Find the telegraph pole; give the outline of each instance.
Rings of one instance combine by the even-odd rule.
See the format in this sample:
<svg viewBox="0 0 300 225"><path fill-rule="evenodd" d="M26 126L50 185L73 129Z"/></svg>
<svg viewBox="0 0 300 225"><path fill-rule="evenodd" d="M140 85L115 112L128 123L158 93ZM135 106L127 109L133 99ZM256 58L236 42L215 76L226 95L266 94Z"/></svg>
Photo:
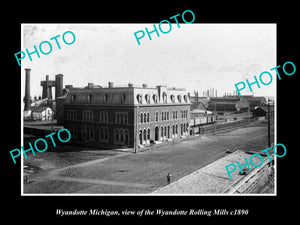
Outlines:
<svg viewBox="0 0 300 225"><path fill-rule="evenodd" d="M134 148L134 152L137 153L137 147L138 143L137 139L138 135L137 132L138 134L138 121L139 107L138 105L136 109L135 124L136 128L135 133Z"/></svg>

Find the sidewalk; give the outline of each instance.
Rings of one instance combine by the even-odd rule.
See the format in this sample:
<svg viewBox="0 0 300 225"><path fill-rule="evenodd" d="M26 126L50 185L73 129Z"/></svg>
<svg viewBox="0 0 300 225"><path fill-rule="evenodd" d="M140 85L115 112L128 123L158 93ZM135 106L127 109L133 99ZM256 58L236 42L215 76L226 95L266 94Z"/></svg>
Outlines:
<svg viewBox="0 0 300 225"><path fill-rule="evenodd" d="M230 179L225 168L229 164L237 162L235 161L244 162L245 156L249 162L250 155L242 151L238 150L234 152L186 176L172 183L153 192L153 194L211 194L234 193L230 191L235 189L245 183L244 180L251 176L252 177L261 167L254 168L246 175L240 175L238 167L234 172L231 173L232 179ZM259 164L258 158L254 157L252 162L255 164ZM264 164L269 162L268 158L264 158Z"/></svg>

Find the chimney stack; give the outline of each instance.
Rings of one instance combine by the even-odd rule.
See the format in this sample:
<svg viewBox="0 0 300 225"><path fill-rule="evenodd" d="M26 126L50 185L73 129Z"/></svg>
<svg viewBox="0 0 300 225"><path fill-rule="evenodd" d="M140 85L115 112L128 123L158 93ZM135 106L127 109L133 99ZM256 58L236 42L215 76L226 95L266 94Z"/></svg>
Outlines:
<svg viewBox="0 0 300 225"><path fill-rule="evenodd" d="M142 84L143 89L144 88L147 88L147 84Z"/></svg>
<svg viewBox="0 0 300 225"><path fill-rule="evenodd" d="M88 88L93 88L94 84L92 83L88 83Z"/></svg>
<svg viewBox="0 0 300 225"><path fill-rule="evenodd" d="M31 110L30 99L30 75L31 69L26 68L25 71L26 75L25 82L25 105L24 110L27 111Z"/></svg>
<svg viewBox="0 0 300 225"><path fill-rule="evenodd" d="M63 95L63 75L61 74L57 74L59 75L55 75L55 99Z"/></svg>
<svg viewBox="0 0 300 225"><path fill-rule="evenodd" d="M108 82L109 88L113 88L113 82Z"/></svg>
<svg viewBox="0 0 300 225"><path fill-rule="evenodd" d="M132 83L128 83L128 87L130 88L134 86L133 85Z"/></svg>

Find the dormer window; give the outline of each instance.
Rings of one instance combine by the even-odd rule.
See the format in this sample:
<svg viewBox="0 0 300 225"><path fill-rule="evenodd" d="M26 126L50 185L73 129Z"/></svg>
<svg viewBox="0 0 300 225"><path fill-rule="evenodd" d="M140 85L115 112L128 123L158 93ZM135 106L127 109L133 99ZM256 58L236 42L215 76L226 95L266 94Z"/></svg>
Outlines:
<svg viewBox="0 0 300 225"><path fill-rule="evenodd" d="M158 99L156 94L155 94L151 97L153 98L153 102L156 103L158 102Z"/></svg>
<svg viewBox="0 0 300 225"><path fill-rule="evenodd" d="M167 103L167 96L166 92L163 92L162 96L163 100L163 103Z"/></svg>
<svg viewBox="0 0 300 225"><path fill-rule="evenodd" d="M178 95L177 98L179 103L181 103L181 99L182 101L181 96L182 95Z"/></svg>
<svg viewBox="0 0 300 225"><path fill-rule="evenodd" d="M77 96L73 95L71 97L71 103L74 103L75 101L75 97Z"/></svg>
<svg viewBox="0 0 300 225"><path fill-rule="evenodd" d="M184 95L183 97L185 103L186 102L188 101L187 96L188 95Z"/></svg>
<svg viewBox="0 0 300 225"><path fill-rule="evenodd" d="M142 102L142 95L141 94L137 94L136 98L137 98L138 103L141 104Z"/></svg>
<svg viewBox="0 0 300 225"><path fill-rule="evenodd" d="M170 95L171 102L174 103L175 101L175 96L174 95Z"/></svg>
<svg viewBox="0 0 300 225"><path fill-rule="evenodd" d="M145 95L145 100L148 105L150 102L150 95L148 94Z"/></svg>
<svg viewBox="0 0 300 225"><path fill-rule="evenodd" d="M91 102L92 95L90 93L87 98L88 103L92 103Z"/></svg>

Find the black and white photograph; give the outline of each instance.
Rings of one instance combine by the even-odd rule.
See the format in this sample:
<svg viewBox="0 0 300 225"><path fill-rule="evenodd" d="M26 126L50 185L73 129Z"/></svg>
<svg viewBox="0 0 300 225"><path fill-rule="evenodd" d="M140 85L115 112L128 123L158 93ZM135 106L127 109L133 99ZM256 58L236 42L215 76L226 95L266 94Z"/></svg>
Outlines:
<svg viewBox="0 0 300 225"><path fill-rule="evenodd" d="M52 2L36 4L32 2L6 7L3 14L2 89L3 134L2 141L2 182L5 208L3 220L12 222L17 219L24 224L54 223L59 224L184 224L212 224L271 223L296 219L298 207L291 203L297 202L297 169L299 154L296 148L298 120L297 108L298 88L296 46L297 31L296 20L296 5L289 2L273 3L239 2L200 2L193 6L181 3L153 2L121 3L113 2L113 7L107 2Z"/></svg>
<svg viewBox="0 0 300 225"><path fill-rule="evenodd" d="M180 24L164 22L158 26L151 24L22 24L23 49L27 49L22 60L22 96L24 100L23 123L23 145L26 150L30 142L34 148L23 157L23 194L113 194L124 195L139 194L150 195L263 194L276 194L274 153L276 82L276 72L269 70L276 66L276 24L187 24L181 20ZM148 34L137 43L139 35L133 35L137 31ZM64 140L70 141L59 141L61 134L65 134ZM269 152L260 153L269 147ZM160 32L172 30L167 34ZM287 70L294 67L287 65Z"/></svg>

